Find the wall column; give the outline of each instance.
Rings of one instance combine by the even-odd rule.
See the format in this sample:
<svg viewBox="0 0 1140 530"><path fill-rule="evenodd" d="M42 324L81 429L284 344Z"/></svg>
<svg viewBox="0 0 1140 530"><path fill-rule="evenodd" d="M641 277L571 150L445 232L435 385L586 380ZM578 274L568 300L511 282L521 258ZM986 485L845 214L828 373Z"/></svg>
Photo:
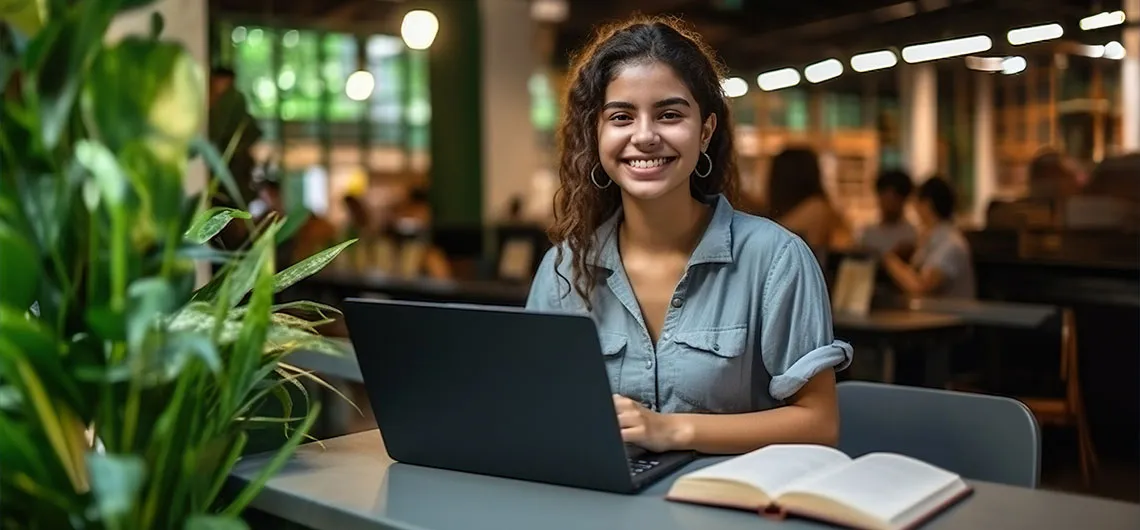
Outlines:
<svg viewBox="0 0 1140 530"><path fill-rule="evenodd" d="M1140 0L1124 0L1124 9L1128 26L1123 30L1123 43L1126 54L1122 62L1121 78L1122 82L1121 90L1122 106L1122 147L1124 152L1133 152L1140 151Z"/></svg>
<svg viewBox="0 0 1140 530"><path fill-rule="evenodd" d="M531 20L529 3L515 0L478 0L482 24L482 94L483 110L482 129L483 165L482 218L485 223L504 217L511 198L518 195L525 199L531 189L531 181L538 167L540 156L535 129L531 120L531 98L527 84L536 70L535 32L537 24Z"/></svg>
<svg viewBox="0 0 1140 530"><path fill-rule="evenodd" d="M937 96L937 75L934 65L929 63L922 63L901 68L900 104L902 117L902 142L903 157L906 168L917 182L924 181L938 171L937 119L938 115Z"/></svg>
<svg viewBox="0 0 1140 530"><path fill-rule="evenodd" d="M481 28L478 3L474 1L434 0L417 0L403 3L407 10L428 9L436 15L439 23L438 33L428 52L430 101L431 105L429 198L433 211L433 225L438 226L475 225L481 223L483 166L481 137L482 101Z"/></svg>
<svg viewBox="0 0 1140 530"><path fill-rule="evenodd" d="M973 208L974 220L979 226L984 225L988 206L994 195L997 185L997 161L995 149L994 73L971 73L975 79L973 133L974 193Z"/></svg>

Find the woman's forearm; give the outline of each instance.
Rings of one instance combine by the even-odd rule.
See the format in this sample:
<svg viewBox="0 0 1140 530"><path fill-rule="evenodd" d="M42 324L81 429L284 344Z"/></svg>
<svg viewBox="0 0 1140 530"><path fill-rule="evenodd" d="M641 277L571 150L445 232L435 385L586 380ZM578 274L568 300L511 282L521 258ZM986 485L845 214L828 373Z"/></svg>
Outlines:
<svg viewBox="0 0 1140 530"><path fill-rule="evenodd" d="M912 295L920 295L924 293L925 289L922 281L917 272L893 253L885 253L882 258L882 263L887 273L904 293Z"/></svg>
<svg viewBox="0 0 1140 530"><path fill-rule="evenodd" d="M735 414L674 414L669 416L675 434L674 445L679 449L693 450L710 454L734 454L748 452L771 444L790 443L808 443L835 446L838 438L838 423L837 414L819 408L796 405L789 405L765 411Z"/></svg>
<svg viewBox="0 0 1140 530"><path fill-rule="evenodd" d="M735 454L751 451L768 445L788 443L834 445L838 443L839 417L836 390L835 373L831 370L824 370L811 378L781 407L763 411L734 414L673 414L666 417L674 437L672 447L712 454Z"/></svg>

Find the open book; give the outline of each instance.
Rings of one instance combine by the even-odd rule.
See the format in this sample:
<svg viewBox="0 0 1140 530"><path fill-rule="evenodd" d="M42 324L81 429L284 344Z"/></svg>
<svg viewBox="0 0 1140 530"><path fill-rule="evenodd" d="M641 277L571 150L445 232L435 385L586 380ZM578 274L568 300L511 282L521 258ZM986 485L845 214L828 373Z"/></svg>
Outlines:
<svg viewBox="0 0 1140 530"><path fill-rule="evenodd" d="M770 446L714 464L679 477L665 496L669 500L754 510L764 513L787 514L816 519L843 526L869 530L899 530L912 528L969 493L971 489L958 475L915 459L896 454L882 453L867 454L854 460L838 450L826 446L789 444Z"/></svg>

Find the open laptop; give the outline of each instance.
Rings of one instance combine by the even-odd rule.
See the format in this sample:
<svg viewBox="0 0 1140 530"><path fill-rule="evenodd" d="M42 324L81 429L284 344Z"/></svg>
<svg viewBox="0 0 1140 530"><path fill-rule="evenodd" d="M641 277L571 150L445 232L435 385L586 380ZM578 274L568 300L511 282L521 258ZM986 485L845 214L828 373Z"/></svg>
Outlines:
<svg viewBox="0 0 1140 530"><path fill-rule="evenodd" d="M346 321L374 415L390 457L403 463L612 492L633 493L674 472L696 456L691 452L651 453L623 443L612 400L612 394L595 325L587 316L532 312L514 308L348 298L343 305Z"/></svg>

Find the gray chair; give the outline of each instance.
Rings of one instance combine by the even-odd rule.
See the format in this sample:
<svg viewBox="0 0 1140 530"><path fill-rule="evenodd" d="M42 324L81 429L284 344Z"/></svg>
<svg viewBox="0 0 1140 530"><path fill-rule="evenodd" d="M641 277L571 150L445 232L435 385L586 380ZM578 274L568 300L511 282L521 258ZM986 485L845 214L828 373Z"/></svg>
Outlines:
<svg viewBox="0 0 1140 530"><path fill-rule="evenodd" d="M845 381L837 385L840 416L839 448L854 458L872 452L893 452L916 458L959 474L964 478L1032 488L1038 487L1040 470L1040 429L1035 418L1023 403L1006 397L860 381Z"/></svg>

